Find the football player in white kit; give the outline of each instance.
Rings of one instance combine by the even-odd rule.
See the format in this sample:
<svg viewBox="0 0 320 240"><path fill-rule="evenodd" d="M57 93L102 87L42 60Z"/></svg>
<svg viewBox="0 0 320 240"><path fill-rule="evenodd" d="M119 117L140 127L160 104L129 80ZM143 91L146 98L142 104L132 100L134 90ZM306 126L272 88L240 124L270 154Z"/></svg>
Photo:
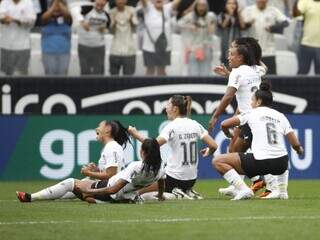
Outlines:
<svg viewBox="0 0 320 240"><path fill-rule="evenodd" d="M217 144L203 127L203 126L196 121L189 118L191 110L191 96L174 95L169 100L166 106L166 111L168 119L171 120L163 129L157 139L160 145L160 146L166 143L170 146L172 155L167 160L165 186L165 191L171 193L173 189L177 190L181 194L187 194L186 196L193 198L202 198L192 189L197 179L198 157L198 145L197 141L200 139L209 146L201 150L202 156L207 156L211 154L217 149ZM133 127L129 127L128 130L132 136L142 142L145 138ZM140 193L156 191L157 187L158 186L154 185L152 187L140 192Z"/></svg>
<svg viewBox="0 0 320 240"><path fill-rule="evenodd" d="M233 69L230 73L224 66L217 66L214 71L220 75L228 77L228 86L226 92L221 100L221 102L209 121L208 130L212 131L220 115L224 112L226 108L231 102L234 96L236 96L238 106L236 114L250 111L251 109L250 103L253 92L258 89L261 82L261 77L266 74L267 68L261 61L261 54L262 56L261 48L257 41L253 38L238 38L232 42L229 51L229 67ZM231 140L229 148L229 152L240 151L246 151L250 145L250 139L244 140L244 137L249 137L244 134L246 129L243 129L243 133L241 136L240 130L236 129L234 139ZM239 134L241 138L238 139ZM239 47L240 53L238 50Z"/></svg>
<svg viewBox="0 0 320 240"><path fill-rule="evenodd" d="M238 106L236 113L237 114L250 111L251 109L250 103L253 92L258 89L262 76L266 75L267 67L261 62L262 52L261 47L256 39L248 37L242 37L234 40L231 44L230 49L229 64L232 69L231 73L223 66L216 67L214 71L220 75L229 77L228 87L225 96L223 97L219 106L213 115L209 122L209 131L212 131L217 120L231 101L235 94L237 98ZM245 152L251 147L252 136L250 128L246 125L239 128L235 128L233 137L230 141L229 148L229 152ZM237 49L237 46L243 46L247 48L250 53L246 53L248 59L245 68L242 67L244 63L239 67L239 63L236 62L231 49ZM258 176L251 179L253 183L251 187L255 192L264 187L266 183ZM218 189L220 194L227 195L234 195L233 186ZM256 74L254 82L250 80L250 79L254 70ZM250 67L252 71L248 71L248 75L246 75L246 70ZM268 190L261 194L266 194L270 192ZM247 58L244 54L242 57Z"/></svg>
<svg viewBox="0 0 320 240"><path fill-rule="evenodd" d="M69 199L75 198L76 191L74 189L75 184L81 181L82 184L91 185L96 179L105 180L109 179L122 169L124 168L124 152L123 150L129 140L129 135L126 128L125 129L119 121L101 121L96 129L96 139L104 145L97 167L94 162L82 167L81 172L86 178L79 180L73 178L69 178L55 185L31 194L24 192L16 192L18 199L22 202L28 202L40 200ZM81 193L80 195L77 197L81 197Z"/></svg>
<svg viewBox="0 0 320 240"><path fill-rule="evenodd" d="M84 199L90 203L101 203L101 201L108 202L135 202L137 195L136 191L157 181L159 186L158 197L159 200L163 200L164 181L163 179L165 175L160 152L160 146L156 139L145 139L141 146L140 154L142 161L135 161L131 163L123 170L110 178L109 181L100 181L93 183L91 187L84 186L80 181L76 185L76 189L84 194Z"/></svg>
<svg viewBox="0 0 320 240"><path fill-rule="evenodd" d="M293 149L299 154L303 154L303 149L298 140L287 118L281 113L269 107L273 101L273 97L268 83L264 82L260 84L260 89L255 92L252 98L252 111L247 113L243 113L237 116L224 120L221 125L222 129L227 137L233 137L229 129L236 126L247 124L251 127L253 137L251 149L253 153L233 153L223 154L213 159L212 163L214 167L230 184L234 186L237 192L233 200L237 200L251 198L253 194L252 190L247 186L239 174L243 174L249 177L260 175L268 175L266 174L278 175L276 179L276 187L266 198L288 199L287 189L288 181L288 155L283 136L286 136Z"/></svg>

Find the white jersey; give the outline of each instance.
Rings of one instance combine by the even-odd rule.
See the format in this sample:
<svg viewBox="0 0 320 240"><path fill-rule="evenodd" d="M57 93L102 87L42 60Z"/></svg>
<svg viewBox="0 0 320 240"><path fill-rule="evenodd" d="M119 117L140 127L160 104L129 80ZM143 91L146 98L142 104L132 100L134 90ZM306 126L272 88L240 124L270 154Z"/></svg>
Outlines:
<svg viewBox="0 0 320 240"><path fill-rule="evenodd" d="M151 1L149 1L144 9L144 20L150 32L151 37L153 41L156 41L162 32L162 27L163 21L162 16L162 12L156 9L154 5ZM167 40L167 51L170 51L171 49L172 42L171 38L172 34L171 29L171 23L170 18L171 20L172 8L173 4L174 3L170 2L163 5L163 11L165 19L165 25L164 29ZM142 46L143 50L150 52L155 52L155 49L154 44L151 40L146 30L144 30L143 40L143 44Z"/></svg>
<svg viewBox="0 0 320 240"><path fill-rule="evenodd" d="M114 186L119 179L125 180L128 184L123 187L120 191L115 194L111 195L112 198L116 200L129 199L133 199L135 196L135 191L144 187L148 186L157 181L164 178L165 176L163 165L162 164L158 172L155 176L151 173L147 175L143 170L143 161L136 161L131 163L123 170L110 178L108 182L108 187Z"/></svg>
<svg viewBox="0 0 320 240"><path fill-rule="evenodd" d="M287 118L281 113L275 110L268 107L260 107L253 109L250 113L246 113L238 115L240 121L240 125L248 124L251 129L253 137L251 150L256 160L260 160L278 158L287 155L287 152L284 140L284 136L288 134L293 131L293 130Z"/></svg>
<svg viewBox="0 0 320 240"><path fill-rule="evenodd" d="M257 73L261 78L263 76L266 75L267 69L264 67L260 65L253 65L255 66L251 66Z"/></svg>
<svg viewBox="0 0 320 240"><path fill-rule="evenodd" d="M105 45L105 33L100 31L99 28L102 26L108 27L110 23L110 17L105 11L99 12L94 8L92 8L92 10L87 13L83 16L81 14L82 18L82 20L80 17L80 21L85 20L88 24L91 30L87 31L81 26L79 26L78 33L78 43L85 46L92 47L100 47Z"/></svg>
<svg viewBox="0 0 320 240"><path fill-rule="evenodd" d="M120 145L115 141L111 141L107 143L103 149L98 163L98 167L100 171L103 171L110 167L118 167L118 172L122 170L125 166L124 153L122 146Z"/></svg>
<svg viewBox="0 0 320 240"><path fill-rule="evenodd" d="M240 113L244 113L249 111L252 109L251 106L251 98L253 94L259 87L261 82L261 76L259 72L261 71L247 65L242 65L237 68L232 69L231 74L230 72L228 83L228 87L233 87L237 89L236 96L238 106Z"/></svg>
<svg viewBox="0 0 320 240"><path fill-rule="evenodd" d="M198 139L202 139L206 135L208 135L208 133L201 124L194 120L187 118L176 118L167 125L160 133L160 137L166 140L171 149L171 155L167 161L166 174L176 179L181 180L191 180L197 178L198 154L198 150L197 143Z"/></svg>
<svg viewBox="0 0 320 240"><path fill-rule="evenodd" d="M16 3L12 0L2 0L0 3L0 19L4 18L5 16L9 16L14 19L21 21L28 24L21 25L15 22L11 22L10 24L0 24L0 48L11 50L25 50L30 49L31 45L30 36L30 29L32 28L33 24L36 19L36 15L33 4L31 0L21 0Z"/></svg>

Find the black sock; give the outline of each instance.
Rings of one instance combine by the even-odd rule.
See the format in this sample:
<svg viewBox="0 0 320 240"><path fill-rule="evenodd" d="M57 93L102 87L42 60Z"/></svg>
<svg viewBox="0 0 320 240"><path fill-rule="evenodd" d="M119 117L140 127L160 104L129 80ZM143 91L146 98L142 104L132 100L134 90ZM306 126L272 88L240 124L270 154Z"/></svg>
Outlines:
<svg viewBox="0 0 320 240"><path fill-rule="evenodd" d="M27 193L25 193L25 199L29 202L31 202L31 194Z"/></svg>

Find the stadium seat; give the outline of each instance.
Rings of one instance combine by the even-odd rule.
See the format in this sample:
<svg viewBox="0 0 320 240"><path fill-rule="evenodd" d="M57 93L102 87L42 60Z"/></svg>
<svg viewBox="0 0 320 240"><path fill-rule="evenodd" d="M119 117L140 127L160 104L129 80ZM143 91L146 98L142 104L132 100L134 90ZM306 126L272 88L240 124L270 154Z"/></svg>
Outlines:
<svg viewBox="0 0 320 240"><path fill-rule="evenodd" d="M277 75L295 75L297 74L298 64L297 57L295 53L291 51L278 51L277 50L276 55Z"/></svg>
<svg viewBox="0 0 320 240"><path fill-rule="evenodd" d="M282 34L274 34L275 44L276 51L277 50L288 50L288 42L286 37Z"/></svg>

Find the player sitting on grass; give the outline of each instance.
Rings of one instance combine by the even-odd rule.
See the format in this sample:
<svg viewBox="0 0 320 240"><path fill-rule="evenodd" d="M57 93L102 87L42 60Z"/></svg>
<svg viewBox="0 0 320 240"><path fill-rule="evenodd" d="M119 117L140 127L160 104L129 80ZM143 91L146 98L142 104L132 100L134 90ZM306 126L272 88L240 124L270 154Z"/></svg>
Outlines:
<svg viewBox="0 0 320 240"><path fill-rule="evenodd" d="M18 199L22 202L28 202L40 200L70 199L75 198L74 185L78 182L90 185L97 179L106 180L113 176L122 169L123 169L125 165L123 148L124 149L129 140L127 129L123 127L121 123L117 121L101 121L96 129L96 139L105 146L104 147L97 167L94 163L91 163L86 166L82 167L81 172L86 178L79 180L73 178L69 178L53 186L44 189L38 192L30 194L23 192L16 192Z"/></svg>
<svg viewBox="0 0 320 240"><path fill-rule="evenodd" d="M142 144L140 154L142 161L136 161L129 164L126 168L109 179L95 182L89 187L81 182L77 182L75 189L82 193L83 199L90 203L113 202L135 202L140 200L136 191L141 188L148 186L155 182L158 182L158 200L164 200L163 194L164 188L164 171L160 151L160 147L156 139L145 139Z"/></svg>

